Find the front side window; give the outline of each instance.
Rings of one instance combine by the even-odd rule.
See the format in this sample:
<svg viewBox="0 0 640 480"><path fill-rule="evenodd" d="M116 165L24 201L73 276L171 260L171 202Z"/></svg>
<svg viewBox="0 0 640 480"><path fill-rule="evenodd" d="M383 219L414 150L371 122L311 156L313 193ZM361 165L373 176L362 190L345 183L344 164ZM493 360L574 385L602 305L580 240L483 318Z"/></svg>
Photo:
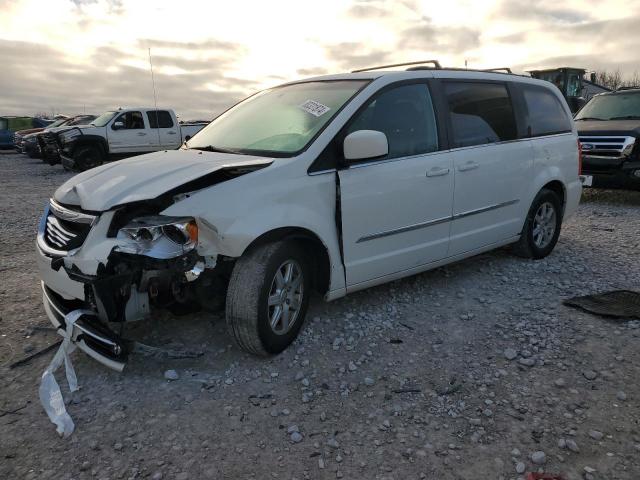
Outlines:
<svg viewBox="0 0 640 480"><path fill-rule="evenodd" d="M123 125L122 129L144 129L145 127L143 117L141 112L137 111L131 111L122 114L116 118L115 122L122 122L124 126Z"/></svg>
<svg viewBox="0 0 640 480"><path fill-rule="evenodd" d="M445 90L453 133L453 147L464 147L513 140L517 138L517 130L513 108L507 88L504 84L456 81L445 82Z"/></svg>
<svg viewBox="0 0 640 480"><path fill-rule="evenodd" d="M292 156L303 150L335 115L368 81L349 81L318 81L287 85L260 92L237 105L218 117L186 143L186 148L231 151L235 153L272 155L277 156Z"/></svg>
<svg viewBox="0 0 640 480"><path fill-rule="evenodd" d="M570 118L556 96L546 88L526 85L522 85L523 93L528 112L529 122L530 136L538 136L569 132L572 128Z"/></svg>
<svg viewBox="0 0 640 480"><path fill-rule="evenodd" d="M640 119L640 93L635 93L629 92L627 93L621 93L607 94L593 97L580 111L575 118L577 120L634 120Z"/></svg>
<svg viewBox="0 0 640 480"><path fill-rule="evenodd" d="M8 123L7 119L3 118L0 118L0 130L7 130L8 124Z"/></svg>
<svg viewBox="0 0 640 480"><path fill-rule="evenodd" d="M169 128L173 127L173 122L170 112L161 110L157 111L153 111L148 111L147 115L150 127L151 129L160 128Z"/></svg>
<svg viewBox="0 0 640 480"><path fill-rule="evenodd" d="M412 84L393 88L378 95L357 115L347 129L346 134L359 130L374 130L384 132L387 138L389 150L387 158L396 158L422 154L438 150L438 143L437 128L433 106L428 87L424 84Z"/></svg>

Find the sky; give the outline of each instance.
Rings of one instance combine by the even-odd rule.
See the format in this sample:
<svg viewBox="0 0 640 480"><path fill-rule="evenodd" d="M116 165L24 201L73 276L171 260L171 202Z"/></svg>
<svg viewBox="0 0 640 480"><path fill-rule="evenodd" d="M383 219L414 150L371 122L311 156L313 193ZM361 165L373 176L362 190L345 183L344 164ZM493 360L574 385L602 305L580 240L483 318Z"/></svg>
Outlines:
<svg viewBox="0 0 640 480"><path fill-rule="evenodd" d="M530 68L572 66L593 70L619 70L628 77L640 69L640 0L400 0L392 1L370 0L232 0L0 0L0 114L66 113L98 113L122 106L153 106L153 92L149 64L149 48L154 69L158 106L175 109L181 119L210 119L249 94L291 80L327 73L337 73L374 65L436 59L447 66L477 68L510 67L519 73Z"/></svg>

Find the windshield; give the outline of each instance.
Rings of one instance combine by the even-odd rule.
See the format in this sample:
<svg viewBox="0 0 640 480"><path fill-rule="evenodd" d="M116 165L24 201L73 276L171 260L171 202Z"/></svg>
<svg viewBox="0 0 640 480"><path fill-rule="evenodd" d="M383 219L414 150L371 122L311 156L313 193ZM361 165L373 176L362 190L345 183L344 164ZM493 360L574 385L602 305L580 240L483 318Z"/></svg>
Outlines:
<svg viewBox="0 0 640 480"><path fill-rule="evenodd" d="M640 93L616 93L614 94L607 94L595 97L583 107L583 109L576 115L575 120L584 120L591 119L604 120L632 118L640 118Z"/></svg>
<svg viewBox="0 0 640 480"><path fill-rule="evenodd" d="M113 111L108 111L97 117L91 124L98 127L102 127L106 125L113 117L117 112Z"/></svg>
<svg viewBox="0 0 640 480"><path fill-rule="evenodd" d="M46 127L50 128L54 128L59 126L63 124L69 120L66 118L62 118L53 122Z"/></svg>
<svg viewBox="0 0 640 480"><path fill-rule="evenodd" d="M247 99L221 115L187 142L186 148L207 149L237 153L282 156L292 156L301 151L313 140L315 136L359 90L368 81L316 81L283 86L261 92Z"/></svg>

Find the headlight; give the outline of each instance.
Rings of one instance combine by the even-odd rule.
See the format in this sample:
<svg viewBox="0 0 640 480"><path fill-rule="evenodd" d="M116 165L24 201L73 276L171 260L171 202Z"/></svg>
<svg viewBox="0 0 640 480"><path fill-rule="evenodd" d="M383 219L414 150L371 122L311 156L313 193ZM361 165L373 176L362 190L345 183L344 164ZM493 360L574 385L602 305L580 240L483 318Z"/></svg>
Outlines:
<svg viewBox="0 0 640 480"><path fill-rule="evenodd" d="M117 238L122 241L115 249L119 252L142 255L155 258L166 259L178 257L192 250L197 246L198 238L198 226L194 219L189 217L146 216L135 219L118 231Z"/></svg>

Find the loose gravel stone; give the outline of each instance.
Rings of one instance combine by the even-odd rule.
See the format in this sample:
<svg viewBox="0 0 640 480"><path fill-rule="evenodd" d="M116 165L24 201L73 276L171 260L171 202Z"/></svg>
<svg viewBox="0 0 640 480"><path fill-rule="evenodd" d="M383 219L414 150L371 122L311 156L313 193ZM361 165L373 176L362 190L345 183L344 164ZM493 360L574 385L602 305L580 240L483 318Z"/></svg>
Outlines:
<svg viewBox="0 0 640 480"><path fill-rule="evenodd" d="M591 370L587 370L583 372L583 376L588 380L592 380L596 379L597 375L597 374L595 371Z"/></svg>
<svg viewBox="0 0 640 480"><path fill-rule="evenodd" d="M528 357L530 358L520 358L519 361L520 364L528 367L532 367L534 366L536 362L534 358Z"/></svg>
<svg viewBox="0 0 640 480"><path fill-rule="evenodd" d="M618 391L616 394L616 398L620 401L625 401L627 400L627 396L625 392L623 391Z"/></svg>
<svg viewBox="0 0 640 480"><path fill-rule="evenodd" d="M546 463L546 454L542 451L536 451L531 454L531 460L534 464L538 465L542 465Z"/></svg>
<svg viewBox="0 0 640 480"><path fill-rule="evenodd" d="M296 431L292 433L290 437L292 442L294 443L298 443L302 442L303 438L303 436L298 432Z"/></svg>
<svg viewBox="0 0 640 480"><path fill-rule="evenodd" d="M594 430L592 430L589 432L589 436L593 439L597 441L601 441L604 436L602 432Z"/></svg>
<svg viewBox="0 0 640 480"><path fill-rule="evenodd" d="M164 378L171 381L174 381L179 379L179 375L176 370L171 370L166 370L164 373Z"/></svg>
<svg viewBox="0 0 640 480"><path fill-rule="evenodd" d="M506 359L512 361L510 360L514 360L518 355L517 351L513 349L509 348L508 348L504 350L503 354Z"/></svg>
<svg viewBox="0 0 640 480"><path fill-rule="evenodd" d="M566 448L575 453L579 453L580 450L576 442L572 439L566 439Z"/></svg>
<svg viewBox="0 0 640 480"><path fill-rule="evenodd" d="M517 462L515 466L515 469L516 473L521 474L525 472L526 466L523 462Z"/></svg>

